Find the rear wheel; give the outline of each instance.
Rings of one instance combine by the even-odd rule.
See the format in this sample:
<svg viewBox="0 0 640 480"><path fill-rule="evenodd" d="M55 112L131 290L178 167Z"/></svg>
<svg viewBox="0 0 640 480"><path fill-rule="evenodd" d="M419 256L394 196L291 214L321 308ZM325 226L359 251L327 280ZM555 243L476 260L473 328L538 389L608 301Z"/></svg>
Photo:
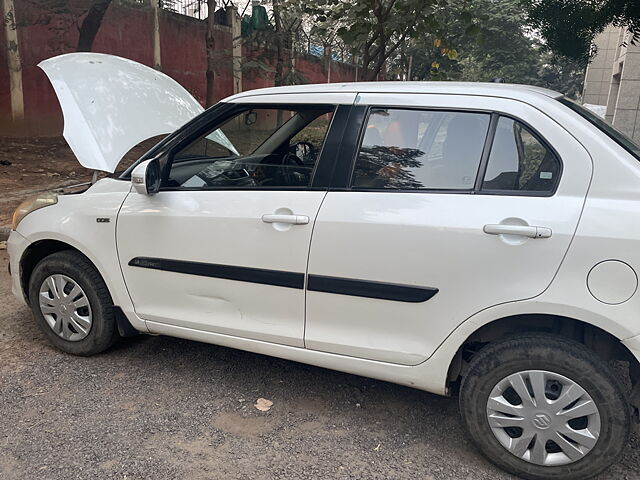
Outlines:
<svg viewBox="0 0 640 480"><path fill-rule="evenodd" d="M472 359L469 370L462 383L460 393L460 408L462 417L476 445L489 460L506 470L527 479L554 479L573 480L589 478L604 470L613 463L626 444L630 428L630 407L622 386L608 366L581 344L551 335L543 334L526 334L492 344L484 348Z"/></svg>
<svg viewBox="0 0 640 480"><path fill-rule="evenodd" d="M118 339L117 326L113 310L113 302L106 286L98 271L89 260L78 252L70 251L61 251L46 257L37 264L32 273L29 284L29 302L39 327L55 346L68 353L87 356L99 353L110 347Z"/></svg>

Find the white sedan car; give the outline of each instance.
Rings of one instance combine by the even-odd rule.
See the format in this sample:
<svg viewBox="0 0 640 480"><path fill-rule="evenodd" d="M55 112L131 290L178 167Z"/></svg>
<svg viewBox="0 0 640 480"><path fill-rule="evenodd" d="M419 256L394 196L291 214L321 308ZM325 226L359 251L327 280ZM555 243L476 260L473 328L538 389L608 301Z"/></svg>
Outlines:
<svg viewBox="0 0 640 480"><path fill-rule="evenodd" d="M459 394L462 418L480 451L502 468L528 479L585 479L606 469L623 450L640 406L640 296L637 292L640 263L640 149L629 139L580 106L554 92L529 86L450 83L349 83L271 88L237 94L204 111L188 92L162 73L118 57L87 53L56 57L41 64L56 90L65 116L65 137L83 166L112 173L128 149L152 135L169 134L123 174L99 180L80 193L45 193L23 203L15 213L8 245L14 293L32 308L36 320L51 342L65 352L86 356L104 351L120 337L137 333L162 334L247 350L392 382L444 395ZM610 368L613 359L629 366L626 380Z"/></svg>

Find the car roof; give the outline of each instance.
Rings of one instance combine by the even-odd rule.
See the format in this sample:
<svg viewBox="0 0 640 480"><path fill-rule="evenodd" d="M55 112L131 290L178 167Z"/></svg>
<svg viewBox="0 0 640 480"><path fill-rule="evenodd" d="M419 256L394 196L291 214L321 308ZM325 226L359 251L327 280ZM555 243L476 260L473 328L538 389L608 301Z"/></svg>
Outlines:
<svg viewBox="0 0 640 480"><path fill-rule="evenodd" d="M400 93L470 95L498 97L524 100L532 95L538 95L550 98L557 98L563 96L559 92L539 87L527 85L500 83L430 81L419 82L390 81L383 82L352 82L296 85L264 88L242 92L227 98L223 101L230 102L242 98L260 95L343 93Z"/></svg>

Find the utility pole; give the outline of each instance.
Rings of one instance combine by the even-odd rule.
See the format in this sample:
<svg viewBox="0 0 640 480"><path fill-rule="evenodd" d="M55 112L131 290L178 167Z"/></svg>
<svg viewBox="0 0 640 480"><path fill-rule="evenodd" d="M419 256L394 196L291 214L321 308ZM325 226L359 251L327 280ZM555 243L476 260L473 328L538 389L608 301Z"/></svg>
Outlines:
<svg viewBox="0 0 640 480"><path fill-rule="evenodd" d="M162 70L161 53L160 36L159 13L159 4L160 0L151 0L151 3L153 11L153 46L154 68L161 71Z"/></svg>
<svg viewBox="0 0 640 480"><path fill-rule="evenodd" d="M242 91L242 47L241 24L241 19L234 5L229 5L226 11L231 20L232 36L232 68L234 81L233 82L233 94L238 93Z"/></svg>
<svg viewBox="0 0 640 480"><path fill-rule="evenodd" d="M214 92L215 80L215 35L214 37L215 21L214 17L216 6L216 0L207 0L207 11L206 34L206 54L207 58L206 79L206 95L205 106L208 107L215 103L215 96Z"/></svg>
<svg viewBox="0 0 640 480"><path fill-rule="evenodd" d="M10 98L12 121L17 122L24 119L24 100L22 80L22 67L20 53L14 0L3 0L3 9L7 48L7 57L9 74L10 90Z"/></svg>

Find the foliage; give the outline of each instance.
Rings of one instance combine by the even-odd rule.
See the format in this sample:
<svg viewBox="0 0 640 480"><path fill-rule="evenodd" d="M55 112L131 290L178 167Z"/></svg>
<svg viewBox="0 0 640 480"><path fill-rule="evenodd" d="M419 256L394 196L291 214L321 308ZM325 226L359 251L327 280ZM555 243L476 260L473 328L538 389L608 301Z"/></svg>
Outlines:
<svg viewBox="0 0 640 480"><path fill-rule="evenodd" d="M528 15L528 24L539 31L550 50L584 64L594 55L595 51L593 44L594 38L610 24L626 28L632 33L632 43L640 42L640 0L522 0L522 5Z"/></svg>
<svg viewBox="0 0 640 480"><path fill-rule="evenodd" d="M438 21L438 14L454 2L447 0L316 0L307 3L305 10L319 27L327 30L337 25L336 34L344 43L350 45L353 52L359 52L366 80L376 79L382 71L385 63L404 50L412 39L421 39L428 35L441 36L446 32L447 26Z"/></svg>
<svg viewBox="0 0 640 480"><path fill-rule="evenodd" d="M412 38L399 48L399 54L388 59L385 70L393 78L412 80L444 80L491 81L497 77L511 83L531 84L554 89L575 98L581 92L584 73L581 65L569 59L544 51L539 40L526 25L526 15L521 7L520 0L474 0L467 5L453 4L435 13L436 21L439 25L446 25L446 29L441 29Z"/></svg>
<svg viewBox="0 0 640 480"><path fill-rule="evenodd" d="M478 32L476 42L469 42L462 55L463 72L461 78L470 81L490 81L495 78L502 78L506 81L517 83L534 83L537 77L539 55L534 38L523 29L524 17L519 0L476 0L473 4L473 14L477 18Z"/></svg>
<svg viewBox="0 0 640 480"><path fill-rule="evenodd" d="M469 9L469 14L473 19L472 27L450 23L453 27L449 33L449 42L457 46L460 53L459 61L449 66L449 77L467 81L490 81L499 78L506 82L535 85L557 90L573 98L577 98L581 91L584 78L584 69L582 65L570 59L546 51L526 23L527 18L521 7L520 0L474 0ZM452 13L454 18L460 14Z"/></svg>
<svg viewBox="0 0 640 480"><path fill-rule="evenodd" d="M562 93L571 98L576 99L581 95L584 82L585 70L581 64L569 58L556 55L549 52L544 52L541 57L538 68L537 78L532 84L551 89Z"/></svg>
<svg viewBox="0 0 640 480"><path fill-rule="evenodd" d="M408 46L401 51L402 57L395 62L401 69L406 69L407 74L396 77L411 80L440 80L459 79L462 73L461 52L468 48L476 42L479 31L477 27L477 19L468 6L464 4L453 4L435 14L439 25L446 25L446 30L442 28L411 40Z"/></svg>

